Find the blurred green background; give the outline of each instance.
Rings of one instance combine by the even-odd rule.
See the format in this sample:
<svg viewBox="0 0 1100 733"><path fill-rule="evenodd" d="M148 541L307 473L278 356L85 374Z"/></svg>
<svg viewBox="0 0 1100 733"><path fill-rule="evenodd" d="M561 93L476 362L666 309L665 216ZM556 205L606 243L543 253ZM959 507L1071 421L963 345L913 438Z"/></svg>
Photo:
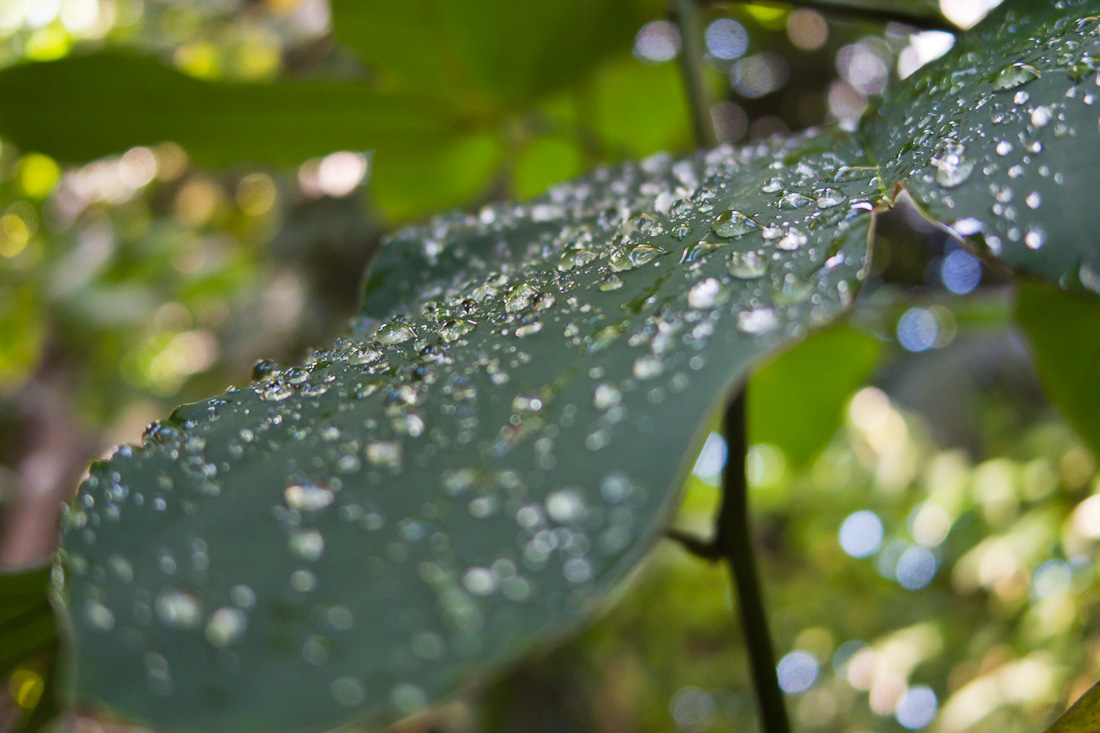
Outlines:
<svg viewBox="0 0 1100 733"><path fill-rule="evenodd" d="M53 546L53 509L71 493L88 458L127 440L175 406L247 381L251 365L260 357L290 361L336 337L355 310L362 271L388 231L441 210L533 195L601 164L694 147L677 59L683 44L661 1L526 3L480 0L459 3L292 0L0 0L0 93L13 137L0 145L0 564L41 561ZM850 324L821 334L761 370L750 389L750 469L758 542L784 688L798 729L827 731L1034 731L1100 675L1096 565L1100 557L1100 501L1094 456L1043 396L1023 337L1012 327L1012 287L903 205L880 223L872 278ZM755 716L739 630L724 573L667 544L592 628L399 728L408 731L753 731ZM740 145L818 123L852 124L888 85L949 47L951 36L783 4L709 4L702 12L711 118L721 141ZM707 535L725 446L714 434L699 459L677 524ZM0 731L41 707L44 660L18 668L0 691ZM940 11L960 27L976 22L992 2L943 0ZM226 122L235 113L267 120L280 135L264 141ZM268 104L282 96L303 105L298 115ZM343 107L338 94L377 94ZM936 3L902 3L911 12ZM48 144L52 129L69 139Z"/></svg>

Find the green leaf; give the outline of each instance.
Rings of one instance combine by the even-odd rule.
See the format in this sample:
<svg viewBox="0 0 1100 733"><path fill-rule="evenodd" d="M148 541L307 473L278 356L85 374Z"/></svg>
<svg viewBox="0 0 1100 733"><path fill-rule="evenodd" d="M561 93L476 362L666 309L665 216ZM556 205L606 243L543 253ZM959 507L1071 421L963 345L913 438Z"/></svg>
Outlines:
<svg viewBox="0 0 1100 733"><path fill-rule="evenodd" d="M864 275L872 202L882 194L850 136L830 131L676 160L660 156L556 187L535 201L443 216L399 234L384 248L367 284L364 313L350 336L293 368L261 372L262 381L186 407L150 429L143 447L122 447L108 462L96 464L62 521L63 588L73 633L74 700L156 728L179 730L321 730L356 721L384 722L414 712L468 681L560 636L590 614L661 536L713 410L760 358L835 320L847 309Z"/></svg>
<svg viewBox="0 0 1100 733"><path fill-rule="evenodd" d="M0 684L7 686L8 676L22 665L32 660L55 642L57 635L55 620L47 597L51 571L49 567L18 571L0 570Z"/></svg>
<svg viewBox="0 0 1100 733"><path fill-rule="evenodd" d="M323 81L264 83L209 82L186 76L149 57L114 51L65 58L58 61L22 64L0 71L0 134L22 148L42 151L63 161L78 163L135 146L174 140L201 162L214 165L248 162L295 166L308 158L340 150L375 150L379 161L410 148L442 144L454 138L461 126L426 104L381 93L354 83Z"/></svg>
<svg viewBox="0 0 1100 733"><path fill-rule="evenodd" d="M1092 733L1100 728L1100 682L1085 692L1077 701L1046 730L1046 733Z"/></svg>
<svg viewBox="0 0 1100 733"><path fill-rule="evenodd" d="M1100 4L1094 0L1023 0L1005 3L971 31L960 36L950 53L895 87L866 127L888 185L903 185L932 217L946 224L974 246L1016 270L1072 289L1081 287L1100 292L1100 211L1093 198L1100 185L1100 138L1097 134L1096 83L1100 60Z"/></svg>
<svg viewBox="0 0 1100 733"><path fill-rule="evenodd" d="M630 50L636 30L644 20L662 13L662 4L651 0L558 0L548 3L512 2L508 0L491 0L475 3L457 3L446 0L428 0L423 2L335 0L332 5L334 31L338 40L356 51L370 65L380 83L388 88L413 91L440 99L456 109L490 111L520 111L541 96L575 83L606 57Z"/></svg>
<svg viewBox="0 0 1100 733"><path fill-rule="evenodd" d="M1100 455L1100 383L1097 376L1100 365L1100 303L1037 285L1024 285L1020 288L1015 310L1015 318L1026 334L1042 382L1048 395L1097 455Z"/></svg>
<svg viewBox="0 0 1100 733"><path fill-rule="evenodd" d="M749 438L752 443L770 443L782 448L788 461L798 468L806 466L831 439L841 421L843 407L853 391L866 381L882 354L882 344L871 335L848 327L837 327L814 334L793 348L779 355L753 375L750 383L748 403Z"/></svg>

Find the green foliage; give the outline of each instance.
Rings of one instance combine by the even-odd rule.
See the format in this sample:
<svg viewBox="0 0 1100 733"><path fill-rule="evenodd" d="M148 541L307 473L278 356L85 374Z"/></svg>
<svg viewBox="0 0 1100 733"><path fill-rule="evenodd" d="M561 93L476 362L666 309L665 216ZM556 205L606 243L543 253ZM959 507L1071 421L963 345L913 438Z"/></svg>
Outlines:
<svg viewBox="0 0 1100 733"><path fill-rule="evenodd" d="M95 466L65 518L61 557L78 703L158 727L177 729L317 729L408 715L582 621L660 537L709 414L764 356L801 343L755 375L751 401L753 440L778 444L795 467L807 466L836 429L846 394L868 376L881 347L847 329L808 335L843 316L868 273L866 254L873 216L903 187L933 219L969 237L1007 266L1071 289L1097 290L1099 264L1087 195L1097 187L1091 84L1097 76L1097 2L1007 3L939 62L900 84L854 134L834 128L676 159L661 154L552 188L540 199L444 216L400 233L383 249L365 285L363 312L350 337L288 369L271 366L246 387L179 409L134 446ZM372 199L393 219L486 196L498 186L531 195L593 163L684 143L684 104L673 66L647 67L624 57L635 27L651 9L608 2L387 4L336 1L335 35L365 63L357 81L218 82L195 79L145 57L109 51L0 70L0 131L17 144L74 161L172 138L201 162L294 164L338 149L371 150ZM1091 324L1092 305L1027 289L1018 310L1052 394L1095 446L1087 365L1051 324ZM89 290L76 311L135 314Z"/></svg>
<svg viewBox="0 0 1100 733"><path fill-rule="evenodd" d="M1041 379L1052 400L1062 411L1094 451L1100 452L1100 381L1097 376L1100 365L1100 304L1093 298L1084 298L1037 285L1025 285L1020 288L1016 306L1015 317L1027 336Z"/></svg>
<svg viewBox="0 0 1100 733"><path fill-rule="evenodd" d="M862 332L846 327L839 327L820 332L781 354L754 373L750 383L748 420L750 440L754 443L768 443L778 446L795 468L803 468L812 461L833 436L841 421L843 407L848 395L865 382L882 356L882 346L876 339Z"/></svg>

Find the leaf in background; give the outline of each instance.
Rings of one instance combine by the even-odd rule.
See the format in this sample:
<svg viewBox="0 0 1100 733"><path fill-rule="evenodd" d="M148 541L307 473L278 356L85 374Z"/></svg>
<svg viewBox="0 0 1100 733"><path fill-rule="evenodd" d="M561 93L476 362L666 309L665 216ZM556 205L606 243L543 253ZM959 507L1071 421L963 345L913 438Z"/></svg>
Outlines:
<svg viewBox="0 0 1100 733"><path fill-rule="evenodd" d="M662 532L714 407L761 356L831 322L847 309L865 273L871 203L882 192L845 133L825 132L677 161L661 156L556 187L531 203L488 206L477 215L449 214L400 234L385 247L367 285L364 313L350 338L240 390L178 409L168 421L152 426L142 448L122 447L109 462L97 463L65 516L62 543L63 590L74 633L75 700L163 730L320 730L355 721L387 721L417 711L476 675L497 668L574 627L631 571Z"/></svg>
<svg viewBox="0 0 1100 733"><path fill-rule="evenodd" d="M414 139L391 147L373 157L371 168L371 199L386 215L390 221L403 222L443 208L459 206L488 195L493 176L498 169L504 153L503 143L495 133L476 133L437 140L424 144Z"/></svg>
<svg viewBox="0 0 1100 733"><path fill-rule="evenodd" d="M51 572L49 567L17 571L0 568L0 682L10 693L14 702L25 716L38 720L55 711L52 694L54 651L57 635L55 619L47 597ZM23 725L15 730L34 730L29 725Z"/></svg>
<svg viewBox="0 0 1100 733"><path fill-rule="evenodd" d="M1100 303L1038 285L1024 285L1020 288L1015 310L1015 318L1026 334L1043 385L1052 402L1056 404L1096 454L1100 456L1100 391Z"/></svg>
<svg viewBox="0 0 1100 733"><path fill-rule="evenodd" d="M949 54L892 88L877 115L868 118L866 128L888 185L901 184L929 214L1015 270L1068 287L1100 291L1100 209L1093 200L1100 185L1100 138L1097 134L1096 83L1100 66L1100 1L1072 0L1057 3L1030 0L1004 3L973 30L961 35Z"/></svg>
<svg viewBox="0 0 1100 733"><path fill-rule="evenodd" d="M1100 729L1100 682L1085 692L1077 701L1046 730L1046 733L1093 733Z"/></svg>
<svg viewBox="0 0 1100 733"><path fill-rule="evenodd" d="M912 17L917 19L926 18L943 19L939 0L818 0L821 4L835 7L841 9L848 9L856 11L887 11L893 14ZM827 9L822 8L823 12L828 13Z"/></svg>
<svg viewBox="0 0 1100 733"><path fill-rule="evenodd" d="M629 51L636 31L643 21L663 14L663 4L649 0L561 0L539 3L492 0L476 3L456 3L449 0L430 0L421 2L333 0L333 29L338 40L356 51L369 64L384 87L433 96L458 110L522 111L535 99L576 82L608 56Z"/></svg>
<svg viewBox="0 0 1100 733"><path fill-rule="evenodd" d="M868 378L881 356L882 346L872 335L845 326L817 332L793 348L782 353L753 374L750 384L748 403L749 439L752 443L769 443L779 446L795 468L805 467L831 439L840 423L844 404L851 394Z"/></svg>
<svg viewBox="0 0 1100 733"><path fill-rule="evenodd" d="M692 147L686 122L690 116L679 70L674 63L650 65L629 57L605 64L592 79L591 86L586 92L591 104L591 120L580 119L582 124L590 124L612 157L639 157L663 150L676 150Z"/></svg>
<svg viewBox="0 0 1100 733"><path fill-rule="evenodd" d="M204 164L261 163L295 167L309 158L339 150L375 150L380 161L416 146L430 147L453 140L457 125L428 105L380 93L354 83L321 81L265 83L209 82L186 76L149 57L119 52L103 52L48 62L23 64L0 71L0 134L26 150L39 150L64 161L77 163L136 146L172 140L184 146L190 155Z"/></svg>
<svg viewBox="0 0 1100 733"><path fill-rule="evenodd" d="M582 152L576 143L563 137L540 136L528 142L520 151L517 157L513 174L513 186L516 196L522 199L529 198L546 190L549 186L575 177L584 170L584 162Z"/></svg>

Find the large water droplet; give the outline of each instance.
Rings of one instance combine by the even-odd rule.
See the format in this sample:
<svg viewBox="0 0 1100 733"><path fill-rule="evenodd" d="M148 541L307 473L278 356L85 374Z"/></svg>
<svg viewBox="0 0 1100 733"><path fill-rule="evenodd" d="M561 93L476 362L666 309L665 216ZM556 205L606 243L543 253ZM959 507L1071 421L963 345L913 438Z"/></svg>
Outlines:
<svg viewBox="0 0 1100 733"><path fill-rule="evenodd" d="M656 245L644 243L620 247L613 251L609 259L610 268L616 272L631 270L646 264L667 253L667 251Z"/></svg>
<svg viewBox="0 0 1100 733"><path fill-rule="evenodd" d="M719 214L712 225L712 229L716 235L726 238L735 237L740 237L758 228L759 224L755 221L741 212L732 209Z"/></svg>
<svg viewBox="0 0 1100 733"><path fill-rule="evenodd" d="M745 252L732 252L727 263L727 268L730 274L739 279L755 279L763 276L767 270L767 262L757 251L749 251Z"/></svg>
<svg viewBox="0 0 1100 733"><path fill-rule="evenodd" d="M994 88L1000 90L1015 88L1040 77L1040 72L1036 67L1017 61L1001 69L996 75L993 81Z"/></svg>

